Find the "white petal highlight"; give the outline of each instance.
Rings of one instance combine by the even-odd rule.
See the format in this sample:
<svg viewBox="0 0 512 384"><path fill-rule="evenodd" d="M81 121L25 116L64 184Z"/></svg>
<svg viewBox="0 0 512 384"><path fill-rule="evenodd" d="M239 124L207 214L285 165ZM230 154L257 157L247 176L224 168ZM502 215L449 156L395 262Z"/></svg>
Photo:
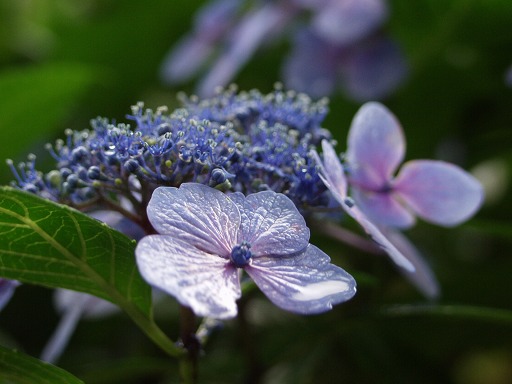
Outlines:
<svg viewBox="0 0 512 384"><path fill-rule="evenodd" d="M298 291L291 296L292 300L299 301L305 301L318 300L324 297L336 294L350 290L349 284L345 281L325 281L323 282L313 283L303 287L298 288Z"/></svg>
<svg viewBox="0 0 512 384"><path fill-rule="evenodd" d="M292 312L302 314L313 314L331 310L333 305L346 301L353 297L356 292L356 284L352 276L339 267L330 263L330 258L318 248L310 244L303 253L286 257L263 257L254 259L252 264L245 269L261 290L275 305Z"/></svg>

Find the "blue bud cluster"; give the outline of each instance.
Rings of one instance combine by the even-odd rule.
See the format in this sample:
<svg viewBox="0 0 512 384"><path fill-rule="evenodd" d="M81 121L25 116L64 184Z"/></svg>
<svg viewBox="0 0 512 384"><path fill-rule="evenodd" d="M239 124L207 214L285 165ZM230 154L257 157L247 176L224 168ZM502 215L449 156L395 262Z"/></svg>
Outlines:
<svg viewBox="0 0 512 384"><path fill-rule="evenodd" d="M22 189L52 200L80 207L89 207L105 203L112 208L114 202L126 198L136 205L144 207L156 186L178 186L184 182L198 182L223 190L239 191L246 194L267 189L286 194L302 209L325 204L325 188L318 175L317 168L308 151L325 138L330 138L329 132L320 126L327 112L327 101L314 102L304 95L278 89L267 95L254 91L238 93L231 87L210 99L200 100L195 97L182 97L183 106L169 114L164 106L154 110L146 109L141 102L134 106L127 117L131 124L114 123L104 118L92 119L91 128L81 131L67 130L65 139L46 147L56 161L56 168L47 173L37 171L34 156L29 156L28 161L16 167L8 161L16 180L12 183Z"/></svg>
<svg viewBox="0 0 512 384"><path fill-rule="evenodd" d="M231 122L245 137L247 145L243 146L241 159L229 170L237 176L235 180L243 186L237 189L247 193L268 189L286 194L300 208L326 205L325 187L318 175L316 164L309 154L310 149L319 145L322 139L331 139L331 133L321 126L328 111L327 98L314 102L305 94L292 91L284 91L278 84L274 92L263 94L256 90L238 93L236 87L233 86L211 98L202 100L195 97L182 96L182 101L186 108L198 117L221 123Z"/></svg>
<svg viewBox="0 0 512 384"><path fill-rule="evenodd" d="M187 109L200 118L212 121L223 122L231 121L244 132L249 133L254 125L257 125L260 121L264 121L270 126L279 123L299 132L300 135L310 134L313 142L318 144L322 139L331 137L330 132L321 126L328 112L328 99L325 98L315 102L307 94L281 90L281 84L277 84L274 91L268 94L262 94L258 89L245 92L237 92L236 86L232 86L208 99L200 99L195 96L189 97L181 94L180 99Z"/></svg>

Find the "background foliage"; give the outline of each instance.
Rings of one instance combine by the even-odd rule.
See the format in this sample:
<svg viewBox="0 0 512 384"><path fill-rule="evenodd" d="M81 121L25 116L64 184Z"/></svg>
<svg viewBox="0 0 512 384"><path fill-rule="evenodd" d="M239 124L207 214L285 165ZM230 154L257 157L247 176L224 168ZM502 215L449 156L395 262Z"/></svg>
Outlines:
<svg viewBox="0 0 512 384"><path fill-rule="evenodd" d="M512 2L505 0L419 0L412 2L392 0L388 31L403 47L412 68L407 82L384 103L400 118L408 140L407 158L438 158L448 160L474 171L487 187L487 201L480 213L465 225L448 230L422 223L407 233L431 263L443 289L439 303L429 304L398 274L389 261L337 244L313 228L312 242L322 247L335 261L354 275L360 284L356 298L321 316L303 317L291 315L271 306L259 292L251 292L241 301L241 316L213 334L200 361L200 379L204 382L310 383L314 382L447 383L508 383L512 375L512 292L510 280L512 269L512 236L510 179L512 171L512 88L505 83L505 74L512 61ZM168 49L190 28L193 13L203 1L137 1L91 0L76 2L61 0L16 1L0 0L0 157L22 161L30 151L45 159L44 143L61 136L64 128L84 129L91 118L100 115L123 121L132 104L142 99L150 108L160 105L176 106L176 92L191 92L193 83L175 89L163 86L158 77L159 66ZM87 383L171 383L177 379L177 366L143 336L126 315L119 314L101 320L81 322L59 365ZM0 316L0 345L12 347L37 357L58 320L49 289L22 285ZM257 88L266 93L279 78L279 65L288 43L282 42L259 53L235 80L242 89ZM343 149L351 118L360 105L336 95L331 98L330 111L324 126L332 131ZM171 337L176 340L178 309L171 298L156 309L156 320ZM7 166L0 167L0 183L6 185L12 177Z"/></svg>

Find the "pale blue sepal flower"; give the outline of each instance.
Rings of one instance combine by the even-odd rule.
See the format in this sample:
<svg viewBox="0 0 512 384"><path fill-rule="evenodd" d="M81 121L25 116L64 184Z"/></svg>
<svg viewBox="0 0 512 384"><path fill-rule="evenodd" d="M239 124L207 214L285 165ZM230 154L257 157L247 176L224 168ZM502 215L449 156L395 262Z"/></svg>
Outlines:
<svg viewBox="0 0 512 384"><path fill-rule="evenodd" d="M296 313L307 314L323 312L331 309L333 305L350 299L356 292L354 279L342 269L329 263L329 257L309 243L309 231L296 207L286 196L270 191L259 192L246 197L240 193L228 195L202 184L186 183L177 188L171 187L160 187L155 190L148 206L148 216L154 228L161 234L146 236L137 244L136 259L141 275L152 285L174 296L182 305L189 306L199 316L223 319L234 317L237 313L236 300L241 297L240 280L241 269L245 270L269 299L282 308Z"/></svg>
<svg viewBox="0 0 512 384"><path fill-rule="evenodd" d="M383 104L371 102L362 106L355 116L348 135L348 145L346 159L349 170L349 181L353 198L365 213L374 221L382 225L404 228L412 226L415 221L415 215L432 223L445 226L454 226L470 218L480 207L484 199L483 189L479 181L467 172L455 165L441 161L429 160L413 160L404 164L396 176L394 174L405 156L405 141L403 131L396 117Z"/></svg>
<svg viewBox="0 0 512 384"><path fill-rule="evenodd" d="M320 168L320 174L326 186L347 214L356 220L375 243L388 254L395 263L400 267L411 272L415 270L414 266L389 240L380 230L361 210L347 194L348 185L344 169L333 147L327 140L322 140L323 162L320 158L317 152L313 149L312 154Z"/></svg>
<svg viewBox="0 0 512 384"><path fill-rule="evenodd" d="M15 291L16 287L20 285L19 281L14 280L2 279L0 277L0 312L4 307L7 303L8 303Z"/></svg>

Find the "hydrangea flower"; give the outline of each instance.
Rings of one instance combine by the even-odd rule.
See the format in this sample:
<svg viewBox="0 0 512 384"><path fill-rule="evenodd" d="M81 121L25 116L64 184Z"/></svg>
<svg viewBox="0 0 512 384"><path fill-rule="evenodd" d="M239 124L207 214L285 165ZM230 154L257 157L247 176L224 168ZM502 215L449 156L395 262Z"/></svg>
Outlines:
<svg viewBox="0 0 512 384"><path fill-rule="evenodd" d="M155 190L147 209L150 222L159 234L146 236L137 245L136 258L141 275L152 285L174 296L182 305L190 307L197 315L221 319L233 317L237 314L236 300L241 296L240 278L242 270L246 272L273 303L286 310L302 314L309 314L327 311L335 304L348 300L356 293L355 280L342 269L330 263L330 258L314 245L309 244L309 231L302 216L291 201L284 195L268 190L245 196L239 192L228 195L204 185L193 183L184 183L179 188L161 187Z"/></svg>
<svg viewBox="0 0 512 384"><path fill-rule="evenodd" d="M352 196L360 208L374 221L383 225L400 228L410 228L415 222L415 215L432 223L445 226L454 226L470 218L479 208L483 200L483 188L475 178L458 166L441 161L429 160L413 160L404 164L395 177L395 173L405 154L405 140L400 124L394 115L381 104L374 102L363 105L354 118L348 136L348 148L346 154L346 162L349 170L348 177Z"/></svg>
<svg viewBox="0 0 512 384"><path fill-rule="evenodd" d="M211 96L216 88L228 84L259 48L282 39L291 39L292 50L283 67L283 80L287 87L318 97L325 96L335 91L337 85L350 97L360 101L384 97L397 87L406 76L407 70L403 55L397 45L384 35L381 29L390 14L385 0L311 0L247 1L213 0L208 3L198 12L192 32L181 39L166 57L162 65L161 74L165 83L176 84L188 80L211 62L211 67L200 81L196 91L200 96Z"/></svg>
<svg viewBox="0 0 512 384"><path fill-rule="evenodd" d="M347 213L358 221L379 246L387 252L398 266L403 267L401 271L426 297L435 298L439 293L439 287L433 272L417 250L396 228L402 229L412 226L415 220L413 213L431 222L446 226L455 225L467 219L476 212L483 200L483 190L479 182L469 174L457 166L440 161L428 160L417 160L406 163L396 177L393 176L404 156L405 144L401 128L396 118L380 103L372 102L364 104L354 118L348 137L348 149L344 157L345 161L343 166L330 143L324 140L322 144L323 152L323 163L315 152L321 171L321 175L326 185ZM351 197L348 197L349 186Z"/></svg>

